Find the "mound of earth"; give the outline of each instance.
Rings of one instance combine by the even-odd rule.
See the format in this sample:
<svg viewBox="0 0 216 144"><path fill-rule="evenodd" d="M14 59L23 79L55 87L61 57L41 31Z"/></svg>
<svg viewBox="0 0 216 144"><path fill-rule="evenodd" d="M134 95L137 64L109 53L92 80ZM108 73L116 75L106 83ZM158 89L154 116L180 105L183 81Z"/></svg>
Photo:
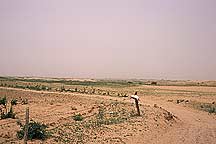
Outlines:
<svg viewBox="0 0 216 144"><path fill-rule="evenodd" d="M131 103L123 98L118 98L106 97L94 95L66 94L67 93L40 92L20 90L16 90L0 89L0 95L6 95L8 100L14 99L18 99L18 104L13 107L16 114L16 119L8 119L0 120L0 143L22 143L22 141L17 139L16 132L21 128L17 125L17 121L24 123L26 106L30 108L30 119L43 123L49 126L48 131L53 135L48 139L43 143L147 143L159 135L161 135L176 125L178 120L175 116L166 110L156 105L155 106L145 105L146 103L140 104L141 116L137 116L136 113L135 105ZM81 117L81 121L76 121L73 116L77 116ZM33 140L29 143L40 143L40 141ZM21 102L26 99L28 102L24 104Z"/></svg>

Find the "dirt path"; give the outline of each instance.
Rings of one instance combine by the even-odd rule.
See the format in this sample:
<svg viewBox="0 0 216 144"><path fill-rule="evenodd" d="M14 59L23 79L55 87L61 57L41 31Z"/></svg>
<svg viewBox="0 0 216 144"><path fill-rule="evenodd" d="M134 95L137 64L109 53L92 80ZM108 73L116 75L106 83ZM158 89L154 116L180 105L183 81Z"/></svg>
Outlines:
<svg viewBox="0 0 216 144"><path fill-rule="evenodd" d="M171 103L166 102L158 100L153 100L149 99L141 98L141 101L143 101L146 103L151 105L156 104L162 107L168 111L172 113L180 119L180 124L163 134L158 136L155 138L149 141L149 143L156 144L186 144L215 144L216 142L216 120L210 115L208 113L184 107Z"/></svg>

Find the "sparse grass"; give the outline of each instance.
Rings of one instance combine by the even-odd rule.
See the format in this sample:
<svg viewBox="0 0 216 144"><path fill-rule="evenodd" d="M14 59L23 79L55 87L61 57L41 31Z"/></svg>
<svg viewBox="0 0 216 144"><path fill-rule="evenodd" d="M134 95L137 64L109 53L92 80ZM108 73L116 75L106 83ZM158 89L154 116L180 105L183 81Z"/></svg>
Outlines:
<svg viewBox="0 0 216 144"><path fill-rule="evenodd" d="M130 116L130 117L134 117L138 116L137 112L134 110L132 110L129 112Z"/></svg>
<svg viewBox="0 0 216 144"><path fill-rule="evenodd" d="M97 114L91 116L86 118L81 121L75 121L59 126L58 127L51 130L54 135L53 136L58 143L87 143L89 138L95 138L95 132L101 129L106 127L106 125L120 124L128 120L133 117L135 115L131 115L130 111L124 102L117 102L115 101L104 107L104 103L101 103L101 105L98 110ZM80 120L81 114L76 115L72 117ZM127 107L127 109L123 108ZM64 132L68 131L67 132L67 133Z"/></svg>
<svg viewBox="0 0 216 144"><path fill-rule="evenodd" d="M155 81L151 82L151 85L157 85L157 83L158 82Z"/></svg>
<svg viewBox="0 0 216 144"><path fill-rule="evenodd" d="M88 81L89 80L81 81L74 80L58 79L49 80L43 79L32 79L9 77L0 77L0 80L7 81L27 82L32 83L55 83L65 85L69 85L90 86L97 86L120 87L127 87L140 85L145 84L141 81L136 81L118 80L106 80Z"/></svg>
<svg viewBox="0 0 216 144"><path fill-rule="evenodd" d="M10 118L15 119L15 115L16 115L13 111L12 104L9 111L7 113L7 98L6 97L2 97L4 98L0 99L0 104L4 105L5 108L4 108L6 112L2 111L1 112L1 119L5 119Z"/></svg>
<svg viewBox="0 0 216 144"><path fill-rule="evenodd" d="M132 117L131 113L125 109L124 108L125 103L116 102L112 102L109 106L104 107L100 107L96 116L91 120L87 122L87 126L90 127L91 127L92 124L92 127L99 127L103 125L107 125L116 124L123 122L131 117Z"/></svg>
<svg viewBox="0 0 216 144"><path fill-rule="evenodd" d="M173 120L174 117L173 114L169 113L171 112L168 112L164 113L164 118L169 121L172 120Z"/></svg>
<svg viewBox="0 0 216 144"><path fill-rule="evenodd" d="M60 92L64 92L65 90L65 89L64 85L60 87Z"/></svg>
<svg viewBox="0 0 216 144"><path fill-rule="evenodd" d="M9 111L9 112L6 113L2 112L1 115L1 119L5 119L10 118L15 119L15 115L16 115L13 111L12 105Z"/></svg>
<svg viewBox="0 0 216 144"><path fill-rule="evenodd" d="M40 91L44 90L42 91L47 91L51 90L51 88L47 86L43 85L31 85L21 84L23 85L17 84L16 83L12 85L2 84L1 85L1 86L8 87L16 88L23 89L28 89L33 90Z"/></svg>
<svg viewBox="0 0 216 144"><path fill-rule="evenodd" d="M71 106L72 111L73 110L77 110L78 109L74 106Z"/></svg>
<svg viewBox="0 0 216 144"><path fill-rule="evenodd" d="M21 105L25 105L28 104L28 99L23 99L21 103L23 104Z"/></svg>
<svg viewBox="0 0 216 144"><path fill-rule="evenodd" d="M43 79L21 78L17 78L9 77L1 80L1 77L0 79L0 83L3 85L7 85L4 87L15 87L23 89L28 89L40 91L42 90L45 91L61 91L73 93L74 92L89 94L105 95L126 97L129 95L134 93L134 89L131 89L135 87L136 87L137 91L138 91L139 95L150 95L154 94L156 96L165 96L170 95L177 96L181 94L183 96L193 95L194 96L200 95L205 96L213 95L214 97L216 94L216 92L199 92L191 90L192 91L184 90L173 90L169 89L165 91L166 90L158 90L156 93L155 90L157 88L150 88L146 89L144 88L140 89L139 86L146 85L151 85L152 81L142 80L98 80L90 81L92 80L81 81L77 80L57 79L49 79L51 80ZM170 85L175 86L185 86L192 85L194 84L190 81L178 81L160 80L156 80L153 82L157 82L157 86L165 86ZM212 81L214 82L205 82L209 86L215 83L215 87L216 86L216 82ZM64 86L63 90L60 86ZM199 86L203 86L200 83ZM85 87L85 91L83 90Z"/></svg>
<svg viewBox="0 0 216 144"><path fill-rule="evenodd" d="M50 136L49 132L47 130L48 126L44 124L38 123L40 122L30 121L28 128L28 140L36 139L40 140L44 140ZM21 128L22 129L17 132L17 138L21 140L22 138L23 140L24 134L24 130L26 126L21 124L22 123L18 123L20 126Z"/></svg>
<svg viewBox="0 0 216 144"><path fill-rule="evenodd" d="M216 113L216 108L214 107L209 107L211 108L207 111L210 113Z"/></svg>
<svg viewBox="0 0 216 144"><path fill-rule="evenodd" d="M216 114L216 104L214 103L204 103L193 101L191 101L187 104L189 104L189 106L194 108L200 110L207 112L211 114Z"/></svg>
<svg viewBox="0 0 216 144"><path fill-rule="evenodd" d="M75 115L73 116L73 120L78 121L82 121L83 119L82 115L80 114Z"/></svg>
<svg viewBox="0 0 216 144"><path fill-rule="evenodd" d="M2 98L0 98L0 105L2 105L6 106L7 102L7 100L6 96Z"/></svg>
<svg viewBox="0 0 216 144"><path fill-rule="evenodd" d="M12 107L13 105L17 105L17 101L19 100L16 99L12 99L11 102Z"/></svg>
<svg viewBox="0 0 216 144"><path fill-rule="evenodd" d="M179 101L179 99L175 102L178 104L179 104L185 101L186 100L180 99Z"/></svg>
<svg viewBox="0 0 216 144"><path fill-rule="evenodd" d="M11 79L5 79L5 81L0 81L1 86L10 87L15 87L25 89L49 91L55 91L58 96L60 91L72 93L72 92L88 94L103 95L126 97L131 94L133 94L135 89L138 91L139 96L195 96L199 96L214 95L215 97L216 92L197 92L192 89L190 91L186 90L166 89L158 89L157 86L140 86L144 84L143 82L139 83L132 80L130 81L115 81L109 80L87 81L79 81L56 79L57 80L33 79L29 79L18 78L17 80ZM82 113L71 118L71 115L67 120L63 119L64 124L62 124L62 121L51 126L56 128L53 132L58 143L86 143L86 139L92 135L95 131L99 131L101 129L116 127L117 126L107 126L109 125L118 124L127 122L132 125L131 121L135 121L141 117L136 119L137 113L131 106L128 110L129 105L125 108L124 104L118 102L114 102L107 106L107 102L106 100L98 110L98 102L96 107L94 105L94 110L90 112L84 111L79 111L81 107L86 106L87 108L90 104L85 105L85 101L78 107L78 103L72 104L69 107L72 105L77 107L71 107L72 110ZM160 115L161 116L165 117L166 121L167 122L173 118L173 115L169 113ZM215 113L215 107L204 108L207 106L203 106L203 110L205 109L210 113ZM178 97L178 101L174 98L173 102L181 103L181 99L184 99L184 97ZM28 99L24 99L21 104L28 104ZM54 100L49 103L54 107L55 105ZM158 82L157 85L167 85L164 83ZM31 104L35 103L31 100ZM151 85L151 80L148 84ZM147 113L145 118L148 117ZM183 83L178 85L184 85ZM59 96L58 99L62 99ZM182 104L185 104L185 100ZM39 92L40 94L44 92ZM58 128L55 127L56 125Z"/></svg>
<svg viewBox="0 0 216 144"><path fill-rule="evenodd" d="M205 103L203 104L201 104L199 108L204 111L211 113L215 113L216 115L216 105L215 104Z"/></svg>
<svg viewBox="0 0 216 144"><path fill-rule="evenodd" d="M12 87L23 89L27 88L25 87L27 86L20 85L16 85Z"/></svg>
<svg viewBox="0 0 216 144"><path fill-rule="evenodd" d="M99 108L97 116L97 119L101 120L104 119L104 113L105 109L103 108Z"/></svg>

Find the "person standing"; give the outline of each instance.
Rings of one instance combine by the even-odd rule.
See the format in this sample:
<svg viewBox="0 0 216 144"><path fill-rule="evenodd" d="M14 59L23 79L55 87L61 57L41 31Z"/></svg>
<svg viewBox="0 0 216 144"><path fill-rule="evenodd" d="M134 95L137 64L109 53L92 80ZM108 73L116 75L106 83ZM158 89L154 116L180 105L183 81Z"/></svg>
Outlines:
<svg viewBox="0 0 216 144"><path fill-rule="evenodd" d="M129 98L134 99L134 100L132 100L133 105L135 102L134 102L135 99L139 101L139 95L138 97L137 93L136 91L134 95L130 95L132 96Z"/></svg>

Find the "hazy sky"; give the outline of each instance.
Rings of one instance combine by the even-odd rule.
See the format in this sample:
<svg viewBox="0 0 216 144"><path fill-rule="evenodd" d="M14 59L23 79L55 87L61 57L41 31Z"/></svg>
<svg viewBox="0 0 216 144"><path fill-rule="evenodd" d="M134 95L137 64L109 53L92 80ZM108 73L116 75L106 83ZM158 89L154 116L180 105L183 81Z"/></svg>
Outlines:
<svg viewBox="0 0 216 144"><path fill-rule="evenodd" d="M0 0L0 75L34 76L67 77L113 78L176 79L191 79L216 80L216 0Z"/></svg>

